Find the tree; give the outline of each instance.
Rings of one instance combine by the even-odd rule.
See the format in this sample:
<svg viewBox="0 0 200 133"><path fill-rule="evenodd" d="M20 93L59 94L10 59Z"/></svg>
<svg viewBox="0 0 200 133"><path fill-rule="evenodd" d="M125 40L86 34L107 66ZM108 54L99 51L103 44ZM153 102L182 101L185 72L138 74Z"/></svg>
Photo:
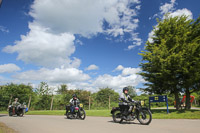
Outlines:
<svg viewBox="0 0 200 133"><path fill-rule="evenodd" d="M136 97L137 95L135 87L131 86L127 86L129 90L128 93L132 98Z"/></svg>
<svg viewBox="0 0 200 133"><path fill-rule="evenodd" d="M108 88L102 88L95 94L95 98L96 102L98 102L99 105L105 108L106 106L109 107L107 106L109 102L109 97L110 99L110 101L118 101L119 97L119 94L112 89L107 87Z"/></svg>
<svg viewBox="0 0 200 133"><path fill-rule="evenodd" d="M59 94L63 94L67 93L68 86L66 84L62 84L60 88L58 88L57 93Z"/></svg>
<svg viewBox="0 0 200 133"><path fill-rule="evenodd" d="M42 109L46 109L44 110L49 109L50 109L50 106L52 94L52 90L51 90L46 82L41 82L39 86L39 89L38 87L36 93L38 94L38 98L35 104L35 108L40 110Z"/></svg>
<svg viewBox="0 0 200 133"><path fill-rule="evenodd" d="M185 92L188 100L190 97L190 90L198 90L198 85L200 78L200 64L199 66L200 56L199 54L200 50L200 38L199 17L196 22L192 23L195 20L189 20L187 16L174 17L170 17L168 14L163 21L158 20L158 25L153 29L154 35L152 38L152 42L147 41L145 49L146 50L139 54L142 55L143 61L145 63L140 64L142 68L143 72L140 73L148 83L145 84L148 86L144 91L152 93L161 94L169 92L175 94L176 104L176 108L179 109L179 92ZM188 102L187 105L188 108Z"/></svg>
<svg viewBox="0 0 200 133"><path fill-rule="evenodd" d="M34 94L32 86L23 84L18 84L20 85L11 83L6 85L0 86L0 100L1 110L5 110L7 107L10 100L13 101L14 101L14 98L18 98L20 103L28 103L29 97L29 96L33 96Z"/></svg>

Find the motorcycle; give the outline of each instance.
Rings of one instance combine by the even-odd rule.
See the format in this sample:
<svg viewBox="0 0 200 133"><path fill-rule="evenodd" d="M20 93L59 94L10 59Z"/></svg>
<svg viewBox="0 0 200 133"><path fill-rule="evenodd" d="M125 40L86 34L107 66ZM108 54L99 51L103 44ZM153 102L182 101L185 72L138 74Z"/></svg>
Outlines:
<svg viewBox="0 0 200 133"><path fill-rule="evenodd" d="M152 119L152 115L150 110L148 108L144 107L142 107L141 102L137 101L139 102L130 103L130 106L132 106L132 108L130 112L125 116L123 114L124 110L125 111L122 105L121 105L118 107L113 107L111 111L112 117L114 122L119 123L121 123L123 120L128 121L134 121L136 119L143 125L147 125L151 123Z"/></svg>
<svg viewBox="0 0 200 133"><path fill-rule="evenodd" d="M69 104L67 107L66 105L66 112L67 112L66 115L68 119L79 119L84 120L86 116L85 110L83 108L83 104L77 104L79 105L75 105L74 110L75 111L71 112L70 108ZM69 111L70 109L70 112L67 111Z"/></svg>
<svg viewBox="0 0 200 133"><path fill-rule="evenodd" d="M16 115L21 117L27 112L26 105L24 104L20 104L16 106L10 105L9 104L8 110L9 116L13 116Z"/></svg>

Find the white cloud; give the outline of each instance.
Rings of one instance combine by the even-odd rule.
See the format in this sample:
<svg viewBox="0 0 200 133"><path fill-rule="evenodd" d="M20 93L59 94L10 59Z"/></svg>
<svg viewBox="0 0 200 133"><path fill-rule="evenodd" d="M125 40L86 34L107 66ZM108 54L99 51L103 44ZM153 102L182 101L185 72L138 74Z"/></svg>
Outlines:
<svg viewBox="0 0 200 133"><path fill-rule="evenodd" d="M65 33L58 34L54 34L50 33L48 29L40 26L38 24L34 23L30 23L29 25L30 31L26 36L22 35L21 37L21 41L15 41L16 45L13 46L9 45L3 49L4 52L11 53L17 52L19 54L18 55L17 59L23 61L27 63L32 63L40 66L51 67L55 67L63 65L68 66L74 66L71 64L75 64L74 68L75 67L79 67L79 63L78 59L75 59L74 61L69 58L75 51L74 41L75 37L71 34Z"/></svg>
<svg viewBox="0 0 200 133"><path fill-rule="evenodd" d="M99 67L93 64L89 66L84 70L98 70L99 68Z"/></svg>
<svg viewBox="0 0 200 133"><path fill-rule="evenodd" d="M165 14L174 10L176 9L174 8L176 0L171 0L170 3L165 3L164 5L160 6L160 8L161 14Z"/></svg>
<svg viewBox="0 0 200 133"><path fill-rule="evenodd" d="M170 14L171 17L180 16L184 15L188 16L188 19L193 19L193 15L191 11L185 8L183 9L179 9L171 13Z"/></svg>
<svg viewBox="0 0 200 133"><path fill-rule="evenodd" d="M60 33L64 32L68 32L72 34L79 34L85 37L90 37L99 33L104 33L109 34L115 37L118 36L123 36L125 32L132 34L138 26L138 22L137 18L137 11L140 10L140 0L100 0L102 1L94 0L56 0L58 1L52 0L35 0L31 8L33 9L29 13L34 19L38 23L46 27L50 28L52 32ZM108 24L108 27L105 27L104 24L105 20ZM135 9L130 6L135 5Z"/></svg>
<svg viewBox="0 0 200 133"><path fill-rule="evenodd" d="M144 78L143 80L142 76L136 74L124 75L120 75L114 76L106 74L105 75L101 75L94 81L92 85L96 87L97 88L101 88L110 87L116 90L121 90L123 87L128 86L136 86L140 83L143 83L144 82Z"/></svg>
<svg viewBox="0 0 200 133"><path fill-rule="evenodd" d="M138 73L142 70L139 68L133 68L127 67L129 68L124 68L122 71L122 75L124 76L133 75L137 75L137 73Z"/></svg>
<svg viewBox="0 0 200 133"><path fill-rule="evenodd" d="M52 69L42 68L38 70L33 70L20 73L17 74L12 77L19 80L32 81L44 81L52 83L71 83L85 81L91 78L90 77L90 76L86 74L85 75L82 71L75 68L58 68Z"/></svg>
<svg viewBox="0 0 200 133"><path fill-rule="evenodd" d="M22 70L19 68L21 67L16 66L18 65L12 64L2 64L4 65L0 65L0 73L10 73L18 71Z"/></svg>
<svg viewBox="0 0 200 133"><path fill-rule="evenodd" d="M114 69L114 71L120 71L124 69L125 68L121 65L118 65L117 68Z"/></svg>

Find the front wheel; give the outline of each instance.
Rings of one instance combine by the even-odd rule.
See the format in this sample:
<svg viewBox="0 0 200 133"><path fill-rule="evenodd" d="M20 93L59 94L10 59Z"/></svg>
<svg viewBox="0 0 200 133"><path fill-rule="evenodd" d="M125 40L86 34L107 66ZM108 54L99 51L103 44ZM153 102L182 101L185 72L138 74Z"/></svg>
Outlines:
<svg viewBox="0 0 200 133"><path fill-rule="evenodd" d="M112 115L113 119L114 122L119 123L123 121L124 120L120 118L122 118L122 114L121 114L120 110L115 110Z"/></svg>
<svg viewBox="0 0 200 133"><path fill-rule="evenodd" d="M82 120L84 120L86 116L85 110L84 109L80 109L79 112L79 118Z"/></svg>
<svg viewBox="0 0 200 133"><path fill-rule="evenodd" d="M143 109L139 112L138 116L138 120L141 124L146 125L150 124L151 120L152 120L152 116L151 112L147 109Z"/></svg>

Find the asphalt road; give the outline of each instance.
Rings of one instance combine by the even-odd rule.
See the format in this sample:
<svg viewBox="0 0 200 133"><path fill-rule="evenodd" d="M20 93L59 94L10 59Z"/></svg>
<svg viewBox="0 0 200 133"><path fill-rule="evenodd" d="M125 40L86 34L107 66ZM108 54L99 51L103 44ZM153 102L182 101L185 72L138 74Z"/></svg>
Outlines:
<svg viewBox="0 0 200 133"><path fill-rule="evenodd" d="M26 115L23 117L10 117L6 115L1 115L0 113L0 122L1 122L5 123L8 127L12 128L18 132L21 133L66 133L66 132L70 133L74 132L83 133L120 133L124 132L129 133L127 132L144 133L195 133L200 131L200 120L177 119L153 119L150 125L142 125L136 120L133 122L126 122L121 124L117 123L113 123L112 118L110 117L88 117L87 116L85 120L70 120L65 118L67 117L63 116L59 116L31 115Z"/></svg>

